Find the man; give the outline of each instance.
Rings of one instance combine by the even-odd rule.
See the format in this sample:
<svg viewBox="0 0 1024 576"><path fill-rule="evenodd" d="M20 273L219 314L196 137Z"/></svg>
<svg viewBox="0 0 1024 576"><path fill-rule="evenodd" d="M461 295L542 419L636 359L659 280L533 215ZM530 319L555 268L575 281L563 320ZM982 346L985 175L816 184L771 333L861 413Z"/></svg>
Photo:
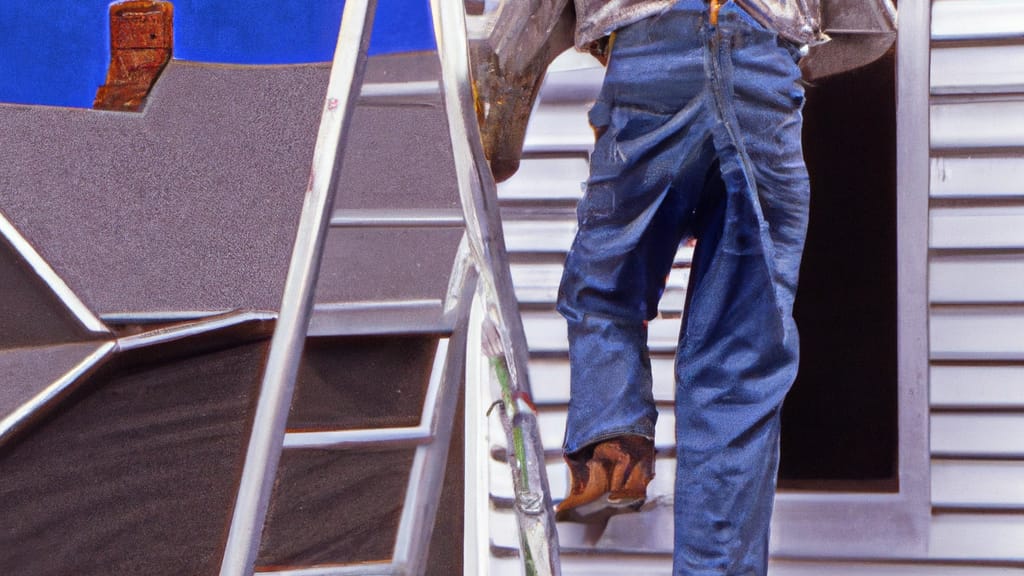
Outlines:
<svg viewBox="0 0 1024 576"><path fill-rule="evenodd" d="M803 91L798 64L806 45L824 42L816 0L733 0L720 5L699 0L575 0L577 48L597 47L608 64L603 88L589 116L597 137L585 194L578 207L579 229L566 262L557 308L567 321L570 344L571 397L563 451L571 473L570 493L557 509L559 520L586 520L590 517L639 507L653 473L656 408L653 401L646 322L653 318L678 246L689 237L697 239L676 361L677 470L674 503L675 536L674 573L690 575L763 575L767 572L768 536L776 481L781 404L796 375L799 346L792 310L807 223L809 184L801 147ZM512 174L518 162L517 149L502 155L501 138L494 137L489 148L494 167L511 157L500 177ZM531 104L537 89L521 82L523 96L504 100ZM482 116L485 135L500 133L502 125ZM490 67L516 61L511 52L491 59Z"/></svg>
<svg viewBox="0 0 1024 576"><path fill-rule="evenodd" d="M653 318L679 243L689 238L697 239L676 363L677 476L674 503L675 533L674 573L687 575L766 574L769 527L776 479L781 404L796 376L799 346L792 310L807 223L809 184L801 147L803 91L798 64L804 45L824 41L817 12L782 0L707 5L701 0L577 1L577 44L587 44L611 33L606 79L589 119L598 134L585 195L578 208L579 230L567 259L557 307L567 321L570 343L571 395L564 449L572 477L570 495L557 507L560 519L582 519L590 507L630 508L642 503L653 470L656 410L652 396L646 322Z"/></svg>

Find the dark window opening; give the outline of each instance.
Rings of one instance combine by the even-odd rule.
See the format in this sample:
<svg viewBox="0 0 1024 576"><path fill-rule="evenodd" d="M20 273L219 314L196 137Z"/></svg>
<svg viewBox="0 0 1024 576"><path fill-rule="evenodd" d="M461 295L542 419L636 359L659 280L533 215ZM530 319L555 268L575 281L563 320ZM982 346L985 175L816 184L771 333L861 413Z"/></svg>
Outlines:
<svg viewBox="0 0 1024 576"><path fill-rule="evenodd" d="M794 313L801 333L801 368L784 408L779 488L854 491L898 491L897 372L895 54L893 50L870 66L818 81L807 89L804 135L804 149L812 184L810 225Z"/></svg>

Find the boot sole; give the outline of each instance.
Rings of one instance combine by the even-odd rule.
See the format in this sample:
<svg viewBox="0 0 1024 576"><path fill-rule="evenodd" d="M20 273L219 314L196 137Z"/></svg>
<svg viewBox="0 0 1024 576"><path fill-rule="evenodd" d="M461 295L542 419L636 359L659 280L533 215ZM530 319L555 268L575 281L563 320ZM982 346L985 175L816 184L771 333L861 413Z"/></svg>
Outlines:
<svg viewBox="0 0 1024 576"><path fill-rule="evenodd" d="M628 498L612 500L607 493L596 500L570 509L556 511L556 521L583 523L599 523L605 521L610 517L622 514L638 512L647 499L643 498Z"/></svg>

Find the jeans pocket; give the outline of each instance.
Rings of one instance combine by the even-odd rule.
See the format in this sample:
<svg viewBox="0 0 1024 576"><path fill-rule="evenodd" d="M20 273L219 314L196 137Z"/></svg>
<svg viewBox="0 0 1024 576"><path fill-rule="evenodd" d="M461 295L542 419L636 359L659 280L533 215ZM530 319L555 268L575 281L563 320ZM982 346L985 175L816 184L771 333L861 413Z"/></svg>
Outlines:
<svg viewBox="0 0 1024 576"><path fill-rule="evenodd" d="M577 206L577 215L580 222L585 225L595 225L608 219L615 213L616 205L616 195L614 186L606 184L596 184L589 181L584 185L584 194Z"/></svg>

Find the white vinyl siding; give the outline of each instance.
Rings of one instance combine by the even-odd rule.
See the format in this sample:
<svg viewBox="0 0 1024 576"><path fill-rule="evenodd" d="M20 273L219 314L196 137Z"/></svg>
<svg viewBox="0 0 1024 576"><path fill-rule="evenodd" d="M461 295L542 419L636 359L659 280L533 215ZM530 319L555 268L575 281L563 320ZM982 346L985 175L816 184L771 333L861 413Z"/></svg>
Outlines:
<svg viewBox="0 0 1024 576"><path fill-rule="evenodd" d="M962 206L954 208L932 208L931 213L931 248L936 249L1024 249L1024 205L1015 206L982 207ZM1022 139L1024 139L1024 124L1021 125ZM1024 106L1020 112L1024 115Z"/></svg>
<svg viewBox="0 0 1024 576"><path fill-rule="evenodd" d="M1024 410L1024 365L936 365L931 368L930 393L931 406L936 409L1013 410Z"/></svg>
<svg viewBox="0 0 1024 576"><path fill-rule="evenodd" d="M931 185L929 281L930 311L931 500L934 508L929 551L933 557L979 564L1010 562L1019 573L1024 559L1024 0L934 0L932 16L933 47L931 53ZM984 568L972 566L969 573L984 574Z"/></svg>
<svg viewBox="0 0 1024 576"><path fill-rule="evenodd" d="M931 81L933 94L947 94L1024 92L1024 46L1013 45L953 48L949 47L937 47L931 51Z"/></svg>
<svg viewBox="0 0 1024 576"><path fill-rule="evenodd" d="M1000 254L970 255L955 254L953 255L933 255L929 268L929 286L931 303L938 304L1024 304L1024 261L1019 254Z"/></svg>
<svg viewBox="0 0 1024 576"><path fill-rule="evenodd" d="M972 156L942 156L934 157L931 162L931 196L935 199L993 199L1024 198L1024 164L1019 156L999 155Z"/></svg>
<svg viewBox="0 0 1024 576"><path fill-rule="evenodd" d="M1024 101L1012 100L1003 100L996 96L985 96L991 100L974 99L966 102L955 101L935 103L931 108L931 145L934 150L955 149L1002 148L1012 148L1024 146Z"/></svg>
<svg viewBox="0 0 1024 576"><path fill-rule="evenodd" d="M934 0L931 20L932 39L938 41L952 40L977 41L1009 38L1019 40L1024 29L1024 4L1017 0Z"/></svg>
<svg viewBox="0 0 1024 576"><path fill-rule="evenodd" d="M997 307L965 305L952 307L934 307L931 314L930 331L932 356L933 360L992 361L1024 361L1024 306Z"/></svg>
<svg viewBox="0 0 1024 576"><path fill-rule="evenodd" d="M1021 576L1020 568L1001 566L977 566L933 563L919 564L899 564L878 562L826 561L809 561L775 560L770 564L769 576ZM562 576L671 576L671 561L665 557L642 558L619 553L598 556L570 555L562 557ZM495 559L493 575L498 576L517 576L521 569L516 558ZM623 571L624 566L632 571Z"/></svg>
<svg viewBox="0 0 1024 576"><path fill-rule="evenodd" d="M932 464L932 501L937 508L948 509L969 509L1024 510L1024 462L1016 461L992 461L945 459L936 459Z"/></svg>

